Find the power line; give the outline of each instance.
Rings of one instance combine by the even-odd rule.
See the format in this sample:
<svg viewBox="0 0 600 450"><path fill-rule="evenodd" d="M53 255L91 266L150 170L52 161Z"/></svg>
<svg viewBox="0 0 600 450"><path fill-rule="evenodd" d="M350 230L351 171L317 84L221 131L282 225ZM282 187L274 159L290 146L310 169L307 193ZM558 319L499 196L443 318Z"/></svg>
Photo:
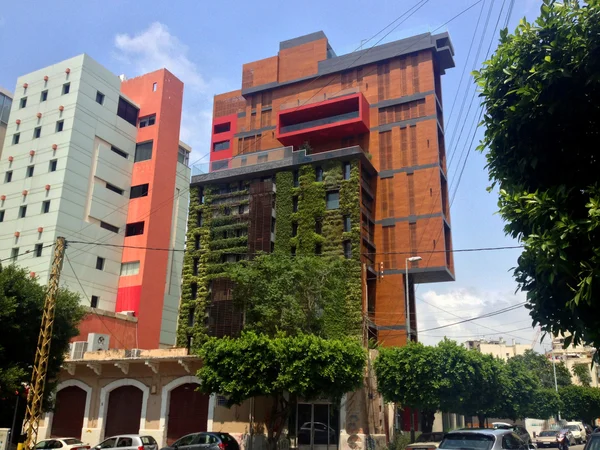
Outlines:
<svg viewBox="0 0 600 450"><path fill-rule="evenodd" d="M453 339L460 338L475 338L479 336L485 336L485 334L483 333L472 335L451 336L447 335L424 335L418 332L419 336L423 336L433 338L443 338L445 337ZM509 332L512 333L526 330L530 330L534 331L532 327L525 327L517 329L503 332L493 333L495 335L505 335L510 336ZM490 333L486 334L490 336ZM522 337L518 339L523 339Z"/></svg>
<svg viewBox="0 0 600 450"><path fill-rule="evenodd" d="M520 308L526 304L526 302L522 302L500 310L498 310L478 316L472 318L449 324L431 328L425 330L421 330L420 333L424 333L435 330L441 329L458 325L464 323L470 322L476 320L487 318L506 313Z"/></svg>
<svg viewBox="0 0 600 450"><path fill-rule="evenodd" d="M17 257L28 255L32 253L35 253L36 249L35 248L32 250L28 250L22 253L12 256L0 260L0 263L3 262L11 260L15 261L19 258ZM49 244L45 246L40 247L42 248L40 249L48 248L54 246L54 244Z"/></svg>

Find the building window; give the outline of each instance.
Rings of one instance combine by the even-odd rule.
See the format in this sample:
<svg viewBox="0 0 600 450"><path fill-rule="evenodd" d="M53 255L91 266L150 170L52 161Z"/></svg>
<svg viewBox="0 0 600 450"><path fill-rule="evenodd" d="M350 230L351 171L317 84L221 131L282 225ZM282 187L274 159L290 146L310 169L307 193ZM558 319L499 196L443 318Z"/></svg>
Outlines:
<svg viewBox="0 0 600 450"><path fill-rule="evenodd" d="M48 95L48 90L41 91L40 102L44 102L47 101Z"/></svg>
<svg viewBox="0 0 600 450"><path fill-rule="evenodd" d="M211 163L211 167L213 171L221 170L223 169L227 169L229 165L229 164L228 160L224 160L222 161L215 161Z"/></svg>
<svg viewBox="0 0 600 450"><path fill-rule="evenodd" d="M350 216L344 216L344 232L350 232L351 230L351 220Z"/></svg>
<svg viewBox="0 0 600 450"><path fill-rule="evenodd" d="M99 297L95 295L92 295L91 298L90 307L93 308L97 308L98 306L99 301Z"/></svg>
<svg viewBox="0 0 600 450"><path fill-rule="evenodd" d="M294 170L293 173L293 183L294 187L298 187L299 185L299 172L298 170Z"/></svg>
<svg viewBox="0 0 600 450"><path fill-rule="evenodd" d="M145 127L154 125L156 120L156 114L152 114L154 115L147 116L139 119L139 128L143 128Z"/></svg>
<svg viewBox="0 0 600 450"><path fill-rule="evenodd" d="M140 221L142 222L138 222L127 224L126 226L125 237L135 236L138 235L142 235L144 232L144 227L145 221Z"/></svg>
<svg viewBox="0 0 600 450"><path fill-rule="evenodd" d="M217 142L213 144L213 152L221 151L222 150L226 150L230 148L230 142L228 139L227 141Z"/></svg>
<svg viewBox="0 0 600 450"><path fill-rule="evenodd" d="M178 152L178 162L187 166L189 162L189 153L185 148L181 147L179 147Z"/></svg>
<svg viewBox="0 0 600 450"><path fill-rule="evenodd" d="M293 222L292 225L292 237L296 237L298 233L298 224L297 222Z"/></svg>
<svg viewBox="0 0 600 450"><path fill-rule="evenodd" d="M40 138L41 134L41 126L39 127L34 128L33 138L35 139Z"/></svg>
<svg viewBox="0 0 600 450"><path fill-rule="evenodd" d="M149 184L148 183L140 185L132 186L130 192L130 199L138 198L140 197L144 197L148 195L149 188Z"/></svg>
<svg viewBox="0 0 600 450"><path fill-rule="evenodd" d="M3 222L4 220L5 212L4 210L0 210L0 222Z"/></svg>
<svg viewBox="0 0 600 450"><path fill-rule="evenodd" d="M347 259L351 259L352 257L352 246L350 241L345 241L343 242L344 250L344 257Z"/></svg>
<svg viewBox="0 0 600 450"><path fill-rule="evenodd" d="M117 187L109 183L106 183L106 188L120 195L123 195L124 191L124 190Z"/></svg>
<svg viewBox="0 0 600 450"><path fill-rule="evenodd" d="M57 169L57 159L54 159L49 161L49 172L55 172Z"/></svg>
<svg viewBox="0 0 600 450"><path fill-rule="evenodd" d="M13 136L12 144L15 145L19 143L20 137L20 133L15 133Z"/></svg>
<svg viewBox="0 0 600 450"><path fill-rule="evenodd" d="M70 83L64 83L62 87L62 95L65 95L69 93L70 91Z"/></svg>
<svg viewBox="0 0 600 450"><path fill-rule="evenodd" d="M101 271L104 270L105 260L105 258L99 257L97 257L96 264L96 269Z"/></svg>
<svg viewBox="0 0 600 450"><path fill-rule="evenodd" d="M293 212L297 212L298 210L298 203L299 201L298 196L294 196L293 199Z"/></svg>
<svg viewBox="0 0 600 450"><path fill-rule="evenodd" d="M294 246L292 247L291 248L291 256L295 257L296 255L296 247Z"/></svg>
<svg viewBox="0 0 600 450"><path fill-rule="evenodd" d="M111 145L111 151L112 151L122 157L126 159L128 159L128 154L125 152L119 149L118 148Z"/></svg>
<svg viewBox="0 0 600 450"><path fill-rule="evenodd" d="M32 177L34 173L34 165L31 165L27 167L26 172L26 177Z"/></svg>
<svg viewBox="0 0 600 450"><path fill-rule="evenodd" d="M42 255L43 248L43 244L40 243L35 245L34 252L35 257L41 257Z"/></svg>
<svg viewBox="0 0 600 450"><path fill-rule="evenodd" d="M137 126L139 110L138 108L123 98L119 96L117 115L132 125Z"/></svg>
<svg viewBox="0 0 600 450"><path fill-rule="evenodd" d="M62 132L64 128L64 120L61 120L56 122L56 132Z"/></svg>
<svg viewBox="0 0 600 450"><path fill-rule="evenodd" d="M5 174L5 183L8 183L12 181L13 171L7 171Z"/></svg>
<svg viewBox="0 0 600 450"><path fill-rule="evenodd" d="M318 166L315 170L316 174L316 181L318 182L322 182L323 180L323 171L322 167Z"/></svg>
<svg viewBox="0 0 600 450"><path fill-rule="evenodd" d="M245 214L246 212L246 205L239 205L238 210L238 214L241 215Z"/></svg>
<svg viewBox="0 0 600 450"><path fill-rule="evenodd" d="M100 227L104 229L108 230L114 233L118 233L119 231L119 227L115 226L105 222L101 221L100 223Z"/></svg>
<svg viewBox="0 0 600 450"><path fill-rule="evenodd" d="M105 98L105 95L99 91L97 91L96 96L96 102L100 104L100 105L104 105L103 104Z"/></svg>
<svg viewBox="0 0 600 450"><path fill-rule="evenodd" d="M344 180L348 180L350 179L351 171L351 165L349 162L345 162L343 166L343 168Z"/></svg>
<svg viewBox="0 0 600 450"><path fill-rule="evenodd" d="M201 204L204 204L205 201L204 190L203 188L199 188L198 196L200 205Z"/></svg>
<svg viewBox="0 0 600 450"><path fill-rule="evenodd" d="M17 259L19 254L19 248L12 248L11 255L11 259L13 262L18 260Z"/></svg>
<svg viewBox="0 0 600 450"><path fill-rule="evenodd" d="M20 108L25 108L27 103L27 97L22 97L20 100Z"/></svg>
<svg viewBox="0 0 600 450"><path fill-rule="evenodd" d="M27 209L27 205L21 205L19 211L19 218L24 218L26 217Z"/></svg>
<svg viewBox="0 0 600 450"><path fill-rule="evenodd" d="M130 262L126 262L121 264L120 276L130 276L139 274L140 266L140 261L134 261Z"/></svg>
<svg viewBox="0 0 600 450"><path fill-rule="evenodd" d="M157 91L157 85L158 85L155 81L153 84L152 91L155 92Z"/></svg>
<svg viewBox="0 0 600 450"><path fill-rule="evenodd" d="M197 226L203 226L203 219L202 212L198 212L197 217Z"/></svg>
<svg viewBox="0 0 600 450"><path fill-rule="evenodd" d="M315 254L317 255L321 255L322 253L322 244L318 243L315 246Z"/></svg>
<svg viewBox="0 0 600 450"><path fill-rule="evenodd" d="M315 225L315 233L321 235L322 233L322 220L318 219L317 218Z"/></svg>
<svg viewBox="0 0 600 450"><path fill-rule="evenodd" d="M276 229L276 220L277 219L273 218L271 220L271 232L274 233Z"/></svg>
<svg viewBox="0 0 600 450"><path fill-rule="evenodd" d="M338 209L339 207L339 191L331 191L326 193L326 209L330 210L333 209Z"/></svg>
<svg viewBox="0 0 600 450"><path fill-rule="evenodd" d="M134 162L138 162L148 160L152 158L153 141L149 141L137 144L135 152Z"/></svg>
<svg viewBox="0 0 600 450"><path fill-rule="evenodd" d="M195 236L195 241L194 248L195 250L199 250L201 247L200 236L198 235Z"/></svg>
<svg viewBox="0 0 600 450"><path fill-rule="evenodd" d="M231 128L231 123L229 122L225 123L219 124L214 125L214 134L218 134L226 132L229 132Z"/></svg>
<svg viewBox="0 0 600 450"><path fill-rule="evenodd" d="M48 200L42 202L42 208L41 213L43 213L44 214L49 212L50 210L50 200Z"/></svg>

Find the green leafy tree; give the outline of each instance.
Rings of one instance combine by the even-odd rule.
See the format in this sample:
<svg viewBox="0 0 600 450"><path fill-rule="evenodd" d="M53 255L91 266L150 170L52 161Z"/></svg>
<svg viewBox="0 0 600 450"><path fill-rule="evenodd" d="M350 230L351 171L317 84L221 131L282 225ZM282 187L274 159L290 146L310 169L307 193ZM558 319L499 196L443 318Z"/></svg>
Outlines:
<svg viewBox="0 0 600 450"><path fill-rule="evenodd" d="M211 338L203 346L200 352L204 365L196 375L203 380L200 389L206 393L216 393L226 396L230 405L237 404L255 396L267 396L271 398L271 409L266 421L268 449L275 450L282 432L289 417L293 400L298 397L308 400L324 397L339 400L346 393L362 386L366 353L356 340L326 340L313 335L283 336L271 337L249 331L242 333L241 338Z"/></svg>
<svg viewBox="0 0 600 450"><path fill-rule="evenodd" d="M592 379L590 373L590 368L589 364L580 363L574 365L572 369L573 373L578 379L582 386L587 387L591 387Z"/></svg>
<svg viewBox="0 0 600 450"><path fill-rule="evenodd" d="M483 122L485 134L479 149L486 152L491 185L499 187L499 207L502 218L506 221L505 232L526 246L513 273L521 289L527 293L528 308L534 321L552 335L573 333L564 344L586 342L600 348L600 303L594 295L600 288L600 160L597 156L598 134L600 127L600 2L592 0L581 6L577 1L560 3L550 0L544 0L539 18L534 24L522 20L512 35L503 29L497 51L475 77L480 87L485 111Z"/></svg>
<svg viewBox="0 0 600 450"><path fill-rule="evenodd" d="M16 393L23 390L22 383L29 383L31 379L31 369L33 365L41 321L46 289L29 276L29 272L12 265L0 267L0 427L11 427ZM68 348L69 341L79 334L77 327L84 314L84 310L79 303L79 295L62 289L57 299L48 370L48 380L45 391L45 407L49 406L49 399L56 385L56 380Z"/></svg>
<svg viewBox="0 0 600 450"><path fill-rule="evenodd" d="M557 417L558 412L563 410L563 405L560 397L554 388L540 388L535 391L529 407L526 411L526 415L520 418L533 417L545 420L551 417Z"/></svg>
<svg viewBox="0 0 600 450"><path fill-rule="evenodd" d="M504 366L505 376L502 387L501 402L494 416L508 418L513 420L522 419L531 415L532 405L540 397L541 384L539 380L526 365L522 359L510 358Z"/></svg>
<svg viewBox="0 0 600 450"><path fill-rule="evenodd" d="M528 349L523 355L518 355L510 359L513 362L521 361L536 377L538 377L542 387L547 388L555 389L555 384L553 363L548 360L545 356ZM572 384L571 377L568 369L562 360L560 363L556 363L556 375L558 388L570 385Z"/></svg>
<svg viewBox="0 0 600 450"><path fill-rule="evenodd" d="M246 313L245 330L252 330L272 336L282 332L292 335L307 333L329 338L342 337L330 332L329 323L343 317L350 317L354 314L344 309L351 306L339 301L344 298L348 281L343 260L326 258L315 256L300 256L292 257L278 253L261 255L249 261L232 265L228 270L228 277L236 284L233 291L234 301ZM351 333L361 329L353 330L349 327L344 332Z"/></svg>
<svg viewBox="0 0 600 450"><path fill-rule="evenodd" d="M569 420L581 420L587 423L594 423L595 419L600 417L600 389L589 387L571 385L558 390L563 404L562 415Z"/></svg>
<svg viewBox="0 0 600 450"><path fill-rule="evenodd" d="M382 348L374 364L378 389L386 401L396 403L400 406L419 409L421 417L421 431L431 433L436 411L440 410L440 387L442 376L439 370L436 348L427 346L420 343L409 342L405 347L396 347Z"/></svg>

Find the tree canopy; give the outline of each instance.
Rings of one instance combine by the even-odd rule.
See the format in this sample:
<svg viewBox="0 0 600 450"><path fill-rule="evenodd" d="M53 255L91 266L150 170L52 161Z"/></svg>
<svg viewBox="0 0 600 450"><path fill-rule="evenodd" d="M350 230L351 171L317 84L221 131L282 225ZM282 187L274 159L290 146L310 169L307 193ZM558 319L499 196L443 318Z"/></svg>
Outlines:
<svg viewBox="0 0 600 450"><path fill-rule="evenodd" d="M579 363L574 365L572 369L573 373L578 379L582 386L589 387L591 386L592 380L590 373L590 368L589 364Z"/></svg>
<svg viewBox="0 0 600 450"><path fill-rule="evenodd" d="M46 288L30 277L29 272L12 265L0 267L0 390L0 426L11 426L16 391L23 391L22 383L29 383L31 379L31 368L34 362L45 297ZM84 309L80 306L78 294L60 289L56 305L55 318L48 370L48 380L45 391L45 404L47 405L71 339L78 335L77 327L84 314Z"/></svg>
<svg viewBox="0 0 600 450"><path fill-rule="evenodd" d="M562 415L569 420L581 420L589 424L593 424L596 418L600 417L600 389L589 387L572 385L560 389L559 391L563 406Z"/></svg>
<svg viewBox="0 0 600 450"><path fill-rule="evenodd" d="M544 356L531 350L527 350L523 355L518 355L512 358L511 357L511 362L521 361L539 380L542 387L546 388L555 389L554 372L553 363ZM571 380L571 376L568 369L562 361L556 363L556 377L558 387L564 387L572 384Z"/></svg>
<svg viewBox="0 0 600 450"><path fill-rule="evenodd" d="M242 403L246 399L258 396L269 396L272 400L272 408L266 423L268 444L271 449L276 448L281 433L290 413L291 403L284 394L289 394L291 398L301 397L308 400L324 397L339 400L344 394L360 387L363 381L366 353L356 340L326 340L313 335L279 336L271 337L249 331L242 333L241 338L211 338L203 346L200 353L204 364L197 374L202 381L200 389L206 393L216 393L226 396L230 405Z"/></svg>
<svg viewBox="0 0 600 450"><path fill-rule="evenodd" d="M531 316L550 335L572 334L564 344L586 342L600 348L600 302L593 296L600 288L600 186L598 177L600 162L596 151L600 126L600 2L592 0L581 6L577 1L559 3L552 0L544 0L539 18L532 24L523 19L513 34L502 31L499 45L493 56L475 76L480 87L485 111L483 122L485 134L479 150L486 152L489 173L492 185L499 187L499 207L502 218L506 221L505 232L523 243L525 247L513 272L520 289L526 292Z"/></svg>

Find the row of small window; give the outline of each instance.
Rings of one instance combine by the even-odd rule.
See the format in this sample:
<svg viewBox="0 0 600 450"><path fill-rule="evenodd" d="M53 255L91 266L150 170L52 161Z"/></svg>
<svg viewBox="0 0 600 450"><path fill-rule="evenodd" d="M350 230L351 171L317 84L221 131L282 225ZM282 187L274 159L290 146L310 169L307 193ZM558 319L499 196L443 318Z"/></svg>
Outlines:
<svg viewBox="0 0 600 450"><path fill-rule="evenodd" d="M148 196L149 188L149 183L133 186L130 189L130 199L133 199ZM120 195L123 195L125 191L122 189L110 183L106 182L106 188Z"/></svg>
<svg viewBox="0 0 600 450"><path fill-rule="evenodd" d="M67 95L70 91L70 82L62 84L62 95ZM40 103L47 101L48 97L48 89L41 91L40 98ZM28 97L25 96L20 99L19 105L20 109L27 107ZM96 97L96 101L102 104L104 99L104 95L98 92ZM99 95L101 96L101 101L98 101Z"/></svg>
<svg viewBox="0 0 600 450"><path fill-rule="evenodd" d="M138 162L152 159L153 145L153 140L148 141L136 144L136 147L134 157L134 162ZM129 158L129 154L123 151L116 147L111 145L111 151L124 158L127 159Z"/></svg>
<svg viewBox="0 0 600 450"><path fill-rule="evenodd" d="M347 260L352 258L352 245L350 241L346 240L347 241L343 241L343 246L344 256ZM322 245L319 243L315 245L315 254L317 255L321 255L322 253ZM292 256L296 256L296 247L292 247L291 250L291 254ZM272 244L272 252L274 251L274 247Z"/></svg>
<svg viewBox="0 0 600 450"><path fill-rule="evenodd" d="M351 220L350 216L346 215L343 218L343 232L350 232L352 224L351 225ZM321 235L322 235L322 220L317 220L315 224L315 233ZM298 232L298 223L293 221L292 226L292 237L296 237ZM271 232L275 233L276 223L276 219L272 217L271 226Z"/></svg>
<svg viewBox="0 0 600 450"><path fill-rule="evenodd" d="M145 221L140 221L142 222L138 222L126 224L125 233L125 237L140 235L144 234ZM119 227L116 226L103 221L100 222L100 227L107 230L115 233L119 233Z"/></svg>
<svg viewBox="0 0 600 450"><path fill-rule="evenodd" d="M340 203L340 196L339 191L328 191L326 194L326 209L328 210L339 209ZM292 199L293 212L297 212L299 204L299 197L295 195Z"/></svg>
<svg viewBox="0 0 600 450"><path fill-rule="evenodd" d="M42 202L41 209L41 214L45 214L50 212L50 207L51 201L47 200ZM23 218L27 217L28 205L22 205L19 207L18 218ZM6 212L5 210L0 210L0 222L4 222L5 218Z"/></svg>
<svg viewBox="0 0 600 450"><path fill-rule="evenodd" d="M26 252L22 255L21 253L20 255L20 248L16 247L14 247L11 251L11 258L12 262L13 262L17 261L19 256L28 255L30 254L30 252ZM43 252L44 245L41 243L39 243L34 246L33 256L36 257L41 257Z"/></svg>
<svg viewBox="0 0 600 450"><path fill-rule="evenodd" d="M41 136L42 128L43 127L39 126L34 128L33 133L33 139L39 139ZM55 131L56 132L62 132L64 128L64 120L60 120L56 122ZM14 145L19 144L20 140L21 133L20 132L13 134L12 144Z"/></svg>
<svg viewBox="0 0 600 450"><path fill-rule="evenodd" d="M140 265L140 261L133 261L131 262L121 263L120 276L127 276L136 275L139 273ZM96 264L96 269L103 271L105 267L105 258L101 257L97 257Z"/></svg>
<svg viewBox="0 0 600 450"><path fill-rule="evenodd" d="M49 168L48 172L55 172L57 169L57 159L54 159L49 161ZM33 177L34 173L35 165L31 165L26 167L26 178ZM13 170L10 170L5 172L5 178L4 182L6 183L10 183L12 181L13 177Z"/></svg>
<svg viewBox="0 0 600 450"><path fill-rule="evenodd" d="M351 164L348 162L343 162L343 180L349 180L351 175ZM315 175L317 183L323 181L324 173L323 168L319 166L315 166ZM299 187L299 170L295 170L293 173L293 182L295 187Z"/></svg>

